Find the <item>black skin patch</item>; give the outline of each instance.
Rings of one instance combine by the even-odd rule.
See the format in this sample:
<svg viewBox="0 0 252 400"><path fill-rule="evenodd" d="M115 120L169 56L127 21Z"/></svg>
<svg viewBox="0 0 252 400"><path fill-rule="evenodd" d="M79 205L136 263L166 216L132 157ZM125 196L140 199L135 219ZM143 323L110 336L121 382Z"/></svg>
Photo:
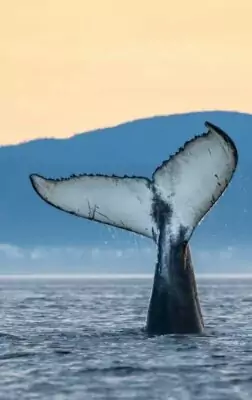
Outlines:
<svg viewBox="0 0 252 400"><path fill-rule="evenodd" d="M181 225L176 238L166 237L166 227L171 223L172 215L172 206L161 199L153 186L153 194L152 217L158 229L159 234L157 240L158 251L157 252L157 260L151 297L148 312L147 323L145 329L148 335L181 334L201 333L204 326L197 290L193 267L190 254L188 243L185 239L189 230ZM172 281L168 285L162 273L163 268L168 270L169 278ZM166 241L170 242L170 249L169 254L164 254L163 247Z"/></svg>
<svg viewBox="0 0 252 400"><path fill-rule="evenodd" d="M154 186L152 188L153 195L153 199L151 215L157 227L161 227L165 222L166 221L169 223L171 219L172 213L172 209L171 205L163 201L158 194Z"/></svg>
<svg viewBox="0 0 252 400"><path fill-rule="evenodd" d="M193 268L187 242L185 239L187 231L185 227L181 227L176 239L166 237L165 226L160 228L160 234L158 244L158 254L153 287L148 312L146 331L148 335L181 334L197 334L202 333L204 326L202 315L198 298L197 290ZM170 249L168 254L163 253L163 245L166 240L170 240ZM167 273L167 279L163 276Z"/></svg>

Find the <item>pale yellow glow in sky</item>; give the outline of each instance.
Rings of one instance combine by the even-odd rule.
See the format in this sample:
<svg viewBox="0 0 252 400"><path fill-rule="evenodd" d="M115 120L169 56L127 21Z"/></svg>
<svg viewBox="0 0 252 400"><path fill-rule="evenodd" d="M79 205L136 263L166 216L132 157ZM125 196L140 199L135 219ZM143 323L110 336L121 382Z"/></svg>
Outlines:
<svg viewBox="0 0 252 400"><path fill-rule="evenodd" d="M1 63L0 88L0 143L12 143L37 137L53 136L63 137L100 127L109 126L141 117L205 109L222 109L252 112L252 0L246 0L182 0L87 0L9 0L1 3L0 24L0 59Z"/></svg>

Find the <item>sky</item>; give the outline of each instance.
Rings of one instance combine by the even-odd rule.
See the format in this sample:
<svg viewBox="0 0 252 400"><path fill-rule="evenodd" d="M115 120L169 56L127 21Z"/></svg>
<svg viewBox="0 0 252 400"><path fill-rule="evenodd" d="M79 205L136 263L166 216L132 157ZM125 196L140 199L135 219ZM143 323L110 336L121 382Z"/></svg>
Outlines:
<svg viewBox="0 0 252 400"><path fill-rule="evenodd" d="M158 0L154 2L149 0L36 0L10 0L1 4L0 23L0 58L1 64L0 87L0 101L1 117L0 144L9 144L41 137L67 137L74 134L139 118L192 111L219 109L252 113L252 81L251 77L252 65L251 45L252 41L252 0L212 0L208 2L199 0L182 1Z"/></svg>

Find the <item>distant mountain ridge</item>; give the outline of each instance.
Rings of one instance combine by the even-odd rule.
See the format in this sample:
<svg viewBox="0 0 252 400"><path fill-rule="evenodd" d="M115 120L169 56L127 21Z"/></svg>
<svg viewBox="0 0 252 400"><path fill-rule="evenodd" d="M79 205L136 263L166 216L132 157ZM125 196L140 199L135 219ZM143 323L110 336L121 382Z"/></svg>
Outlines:
<svg viewBox="0 0 252 400"><path fill-rule="evenodd" d="M0 209L0 243L10 243L20 246L51 245L56 246L88 244L101 244L107 241L121 245L132 241L132 234L118 230L115 235L116 239L112 241L111 230L99 224L69 215L54 209L43 202L34 192L28 178L30 173L37 173L52 177L63 177L75 173L97 173L150 176L157 165L167 158L192 137L205 131L204 122L207 120L219 126L233 138L239 151L239 162L237 171L231 185L218 204L209 214L195 233L195 240L213 245L221 243L229 245L242 242L250 243L252 238L252 151L252 115L233 112L220 112L215 111L191 113L137 120L110 128L101 129L88 133L76 135L68 139L39 139L17 145L0 147L0 176L1 186Z"/></svg>

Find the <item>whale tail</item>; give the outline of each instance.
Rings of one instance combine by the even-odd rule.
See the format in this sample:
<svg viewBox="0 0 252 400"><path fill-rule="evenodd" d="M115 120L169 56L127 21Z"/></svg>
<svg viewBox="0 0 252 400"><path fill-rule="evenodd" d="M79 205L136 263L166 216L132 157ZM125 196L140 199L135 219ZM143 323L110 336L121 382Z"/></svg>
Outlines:
<svg viewBox="0 0 252 400"><path fill-rule="evenodd" d="M58 209L77 216L137 233L155 240L158 233L158 224L155 209L155 204L160 201L164 207L164 211L170 214L169 222L171 234L176 236L182 227L186 233L186 237L188 241L196 226L216 202L226 189L236 169L238 158L237 150L234 143L227 134L217 127L206 121L207 132L195 137L189 141L173 155L154 171L151 179L140 177L124 177L100 175L82 175L59 179L48 179L37 174L31 174L30 179L33 187L37 193L44 201Z"/></svg>

